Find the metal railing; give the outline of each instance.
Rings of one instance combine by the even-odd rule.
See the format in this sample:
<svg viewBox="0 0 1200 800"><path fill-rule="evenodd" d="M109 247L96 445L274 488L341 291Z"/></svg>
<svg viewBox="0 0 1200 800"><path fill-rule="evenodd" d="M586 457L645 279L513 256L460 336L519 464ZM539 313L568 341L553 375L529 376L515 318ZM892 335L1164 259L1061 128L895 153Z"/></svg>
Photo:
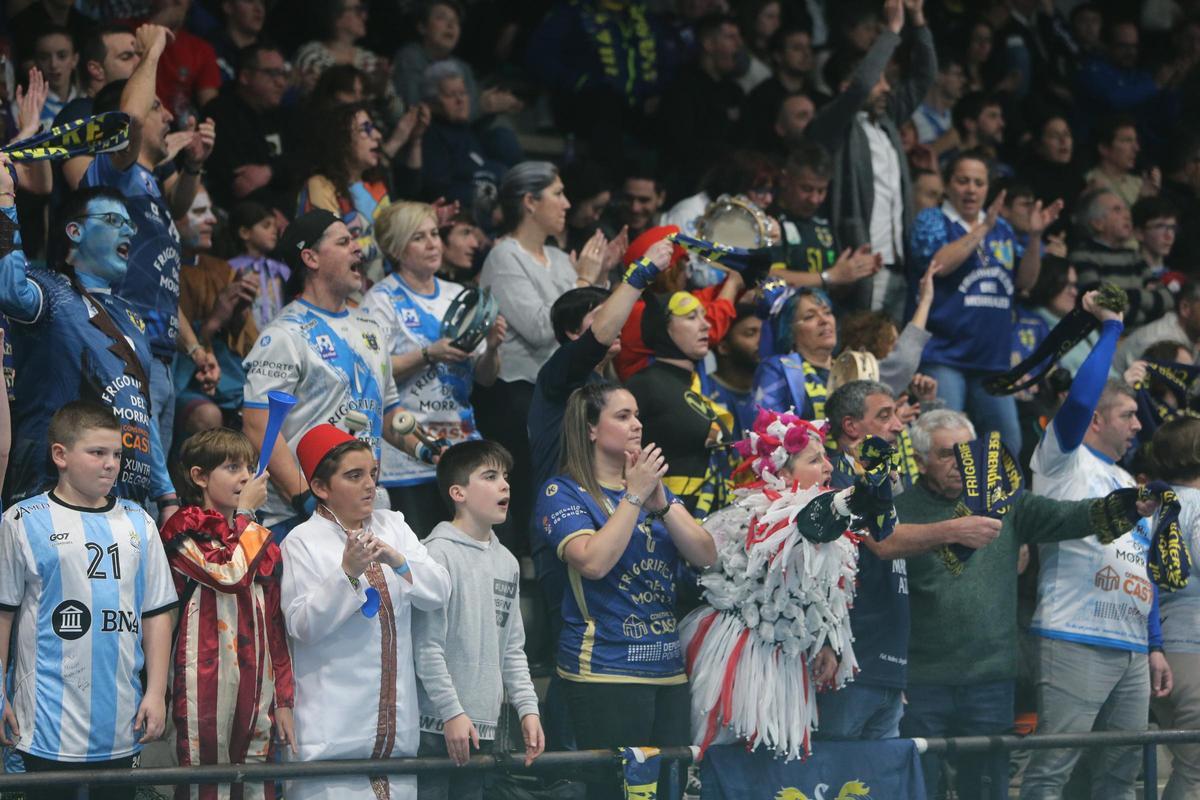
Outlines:
<svg viewBox="0 0 1200 800"><path fill-rule="evenodd" d="M476 755L460 768L447 758L423 757L375 760L367 759L179 767L157 767L120 770L83 769L57 772L0 775L0 791L35 790L40 787L79 786L83 798L86 785L163 785L300 780L352 775L418 775L454 770L558 773L609 766L616 770L621 764L620 754L612 750L546 752L528 767L523 764L523 753ZM1008 798L1008 754L1014 751L1050 749L1087 749L1114 746L1143 746L1145 798L1157 800L1157 745L1200 742L1200 730L1150 730L1138 732L1096 732L1025 736L1009 735L914 739L918 752L951 756L961 753L992 753L992 798ZM694 753L690 747L667 747L660 750L673 789L667 798L679 797L682 786L682 766L692 763Z"/></svg>

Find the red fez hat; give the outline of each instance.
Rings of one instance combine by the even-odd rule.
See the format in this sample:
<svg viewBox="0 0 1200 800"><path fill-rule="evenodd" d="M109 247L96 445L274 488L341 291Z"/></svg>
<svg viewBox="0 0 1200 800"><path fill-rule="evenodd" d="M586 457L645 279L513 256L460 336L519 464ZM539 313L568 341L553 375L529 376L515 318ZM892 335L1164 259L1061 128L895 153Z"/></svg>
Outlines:
<svg viewBox="0 0 1200 800"><path fill-rule="evenodd" d="M321 424L309 430L301 439L296 448L296 454L306 480L311 483L316 468L328 453L333 449L344 442L352 441L356 438L345 431L330 424Z"/></svg>
<svg viewBox="0 0 1200 800"><path fill-rule="evenodd" d="M651 246L672 234L676 234L682 232L677 225L664 225L650 228L635 238L629 245L624 254L623 261L626 266L642 258ZM674 249L668 269L673 268L682 260L687 257L687 250L675 243Z"/></svg>

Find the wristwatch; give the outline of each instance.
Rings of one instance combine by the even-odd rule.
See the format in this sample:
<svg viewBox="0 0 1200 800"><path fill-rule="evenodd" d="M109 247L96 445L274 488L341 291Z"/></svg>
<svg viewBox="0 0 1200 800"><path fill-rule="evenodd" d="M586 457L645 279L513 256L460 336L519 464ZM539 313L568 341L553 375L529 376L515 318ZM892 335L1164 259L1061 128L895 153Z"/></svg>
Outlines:
<svg viewBox="0 0 1200 800"><path fill-rule="evenodd" d="M631 492L627 492L622 499L628 502L635 507L642 508L644 500L638 495Z"/></svg>

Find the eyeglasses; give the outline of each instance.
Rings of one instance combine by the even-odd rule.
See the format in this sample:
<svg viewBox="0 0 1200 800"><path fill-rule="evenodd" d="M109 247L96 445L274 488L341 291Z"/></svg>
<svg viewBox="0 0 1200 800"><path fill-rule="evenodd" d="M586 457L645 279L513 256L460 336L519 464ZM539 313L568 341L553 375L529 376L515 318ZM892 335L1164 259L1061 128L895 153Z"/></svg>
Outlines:
<svg viewBox="0 0 1200 800"><path fill-rule="evenodd" d="M369 137L378 130L372 122L368 121L358 126L357 127L358 132L365 137Z"/></svg>
<svg viewBox="0 0 1200 800"><path fill-rule="evenodd" d="M1153 223L1145 226L1147 230L1167 232L1168 231L1177 233L1180 227L1178 224L1166 223Z"/></svg>
<svg viewBox="0 0 1200 800"><path fill-rule="evenodd" d="M136 224L130 219L114 212L105 212L107 213L83 215L80 219L98 219L107 225L119 229L124 226L128 226L135 235L138 229Z"/></svg>

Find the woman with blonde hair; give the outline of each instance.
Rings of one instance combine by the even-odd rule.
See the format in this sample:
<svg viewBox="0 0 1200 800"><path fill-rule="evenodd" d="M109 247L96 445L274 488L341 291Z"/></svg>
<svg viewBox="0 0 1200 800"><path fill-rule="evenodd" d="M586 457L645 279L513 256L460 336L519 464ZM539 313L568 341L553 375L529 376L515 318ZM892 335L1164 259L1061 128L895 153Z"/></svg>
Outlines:
<svg viewBox="0 0 1200 800"><path fill-rule="evenodd" d="M498 317L485 338L471 353L458 349L441 331L441 323L452 303L465 289L459 284L436 277L442 265L443 248L434 207L425 203L397 202L382 210L376 222L376 238L393 270L366 295L365 306L380 319L389 341L380 343L391 355L392 374L401 396L401 404L432 437L451 443L480 438L470 397L474 383L489 387L496 379L500 366L499 347L507 328L503 317ZM418 448L418 459L385 444L382 451L380 484L388 488L393 507L402 509L413 528L423 535L449 516L436 487L435 453L428 447Z"/></svg>
<svg viewBox="0 0 1200 800"><path fill-rule="evenodd" d="M683 559L695 567L705 567L717 560L713 539L661 482L668 468L659 446L642 442L642 428L634 395L615 384L601 381L576 390L568 401L562 433L563 469L538 492L535 513L560 559L567 564L570 589L562 600L563 627L558 646L557 669L565 684L572 725L580 749L649 745L686 745L689 741L689 693L675 615L676 577ZM590 781L589 798L624 797L614 773Z"/></svg>

